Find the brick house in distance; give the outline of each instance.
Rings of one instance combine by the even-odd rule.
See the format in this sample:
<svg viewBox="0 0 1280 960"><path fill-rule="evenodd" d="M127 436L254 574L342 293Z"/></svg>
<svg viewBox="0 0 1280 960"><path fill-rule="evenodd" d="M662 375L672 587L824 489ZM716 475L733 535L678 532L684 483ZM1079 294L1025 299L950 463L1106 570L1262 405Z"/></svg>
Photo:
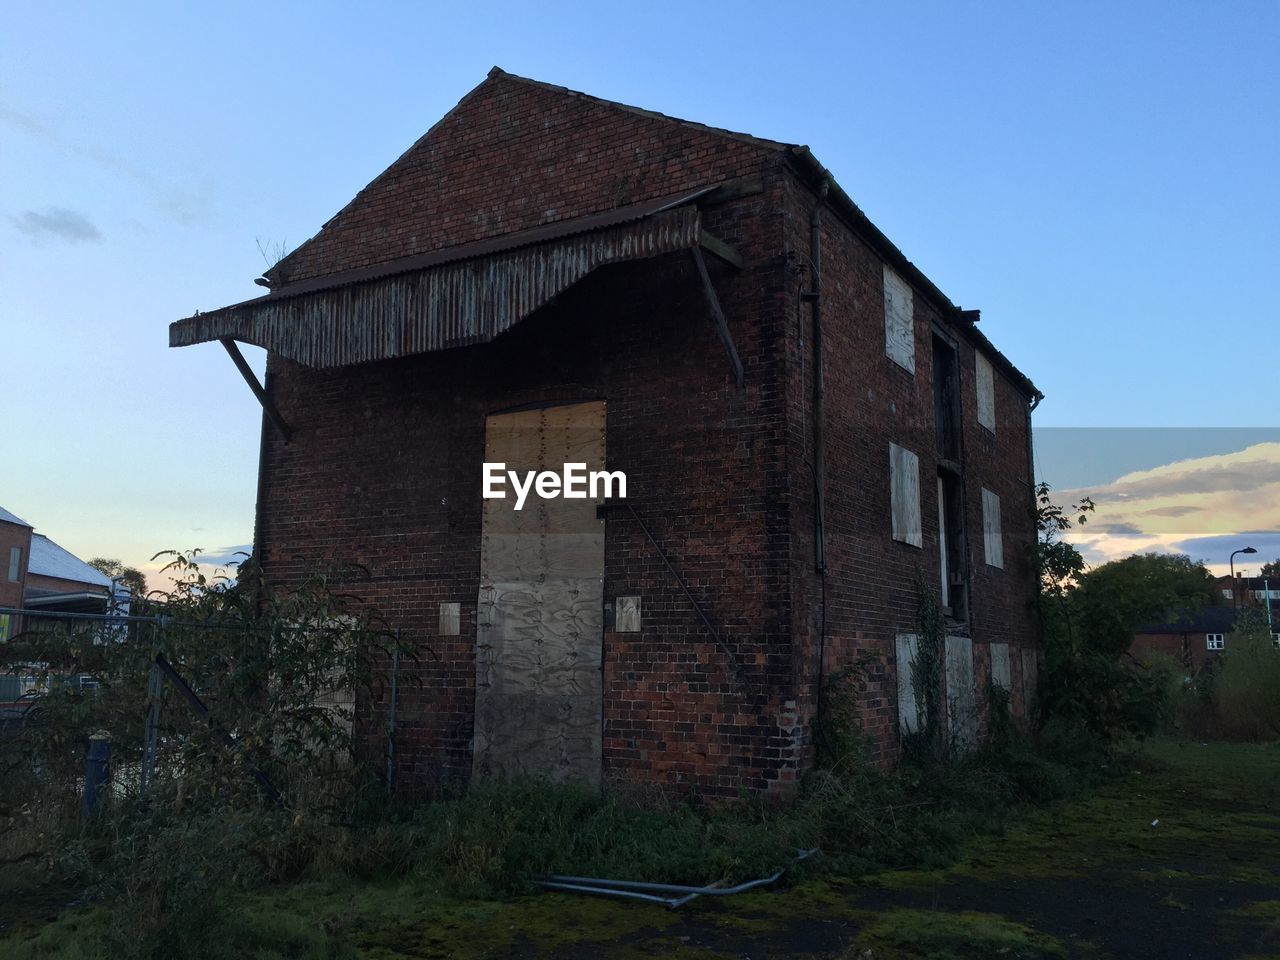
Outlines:
<svg viewBox="0 0 1280 960"><path fill-rule="evenodd" d="M0 580L0 608L22 608L33 532L32 526L0 506L0 561L3 565L3 576ZM10 614L0 614L0 641L7 640L15 628L14 616Z"/></svg>
<svg viewBox="0 0 1280 960"><path fill-rule="evenodd" d="M805 148L710 128L495 71L301 247L266 273L268 295L171 324L171 346L222 341L265 405L254 549L267 578L288 582L319 562L352 561L370 572L355 589L428 654L402 672L395 718L396 779L405 788L428 788L443 779L531 773L591 782L646 781L730 797L740 789L784 789L812 763L811 728L824 675L866 660L859 712L880 763L896 759L900 726L919 723L910 665L920 646L922 590L939 601L946 641L922 646L944 660L951 731L960 741L979 736L990 682L1009 687L1017 714L1034 682L1038 647L1034 576L1025 554L1033 540L1030 411L1041 394L976 328L977 312L959 310L860 211ZM482 464L560 471L567 461L626 474L626 498L497 500L482 498ZM387 698L359 706L369 749L382 749ZM245 366L235 340L268 349L265 386Z"/></svg>

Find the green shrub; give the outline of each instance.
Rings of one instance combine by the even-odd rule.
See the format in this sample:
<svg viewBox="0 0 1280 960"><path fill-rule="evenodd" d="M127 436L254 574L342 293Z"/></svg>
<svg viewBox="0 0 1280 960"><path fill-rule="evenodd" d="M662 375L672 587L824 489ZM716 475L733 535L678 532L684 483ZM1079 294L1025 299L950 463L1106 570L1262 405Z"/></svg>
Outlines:
<svg viewBox="0 0 1280 960"><path fill-rule="evenodd" d="M1267 741L1280 738L1280 653L1265 622L1246 624L1227 636L1218 669L1212 674L1211 697L1215 716L1217 736L1224 739L1252 741Z"/></svg>

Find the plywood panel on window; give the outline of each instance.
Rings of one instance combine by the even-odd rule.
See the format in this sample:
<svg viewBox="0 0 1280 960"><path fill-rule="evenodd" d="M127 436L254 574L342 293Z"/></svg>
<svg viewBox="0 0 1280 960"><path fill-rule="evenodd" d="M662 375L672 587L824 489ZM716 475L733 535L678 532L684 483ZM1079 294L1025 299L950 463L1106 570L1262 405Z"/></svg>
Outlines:
<svg viewBox="0 0 1280 960"><path fill-rule="evenodd" d="M1003 569L1003 546L1000 497L988 489L982 488L982 507L985 561L988 565Z"/></svg>
<svg viewBox="0 0 1280 960"><path fill-rule="evenodd" d="M972 645L972 640L968 637L947 635L945 639L945 674L947 705L948 727L952 743L960 749L971 748L977 741L977 712Z"/></svg>
<svg viewBox="0 0 1280 960"><path fill-rule="evenodd" d="M476 693L473 768L477 779L534 775L599 784L601 772L603 593L604 531L593 499L542 498L532 490L520 511L508 483L507 498L483 500L480 585L477 614ZM588 471L605 469L605 404L590 402L493 415L487 420L485 460L507 463L506 469L563 472L565 462L585 463Z"/></svg>
<svg viewBox="0 0 1280 960"><path fill-rule="evenodd" d="M987 357L979 351L975 353L975 369L977 417L979 424L994 432L996 428L996 412L993 368Z"/></svg>
<svg viewBox="0 0 1280 960"><path fill-rule="evenodd" d="M900 730L905 733L913 733L919 731L919 706L917 702L914 679L916 660L918 653L918 636L914 634L897 634L896 639L896 659L898 710Z"/></svg>
<svg viewBox="0 0 1280 960"><path fill-rule="evenodd" d="M917 455L911 451L891 443L889 453L889 465L891 504L891 526L893 539L918 547L922 546L921 505L920 501L919 460Z"/></svg>
<svg viewBox="0 0 1280 960"><path fill-rule="evenodd" d="M1007 643L998 643L992 642L990 646L991 664L991 685L1001 687L1007 691L1012 691L1010 668L1009 647Z"/></svg>
<svg viewBox="0 0 1280 960"><path fill-rule="evenodd" d="M909 372L915 373L915 344L913 314L913 293L911 287L886 264L883 269L883 288L884 294L886 355Z"/></svg>
<svg viewBox="0 0 1280 960"><path fill-rule="evenodd" d="M1038 684L1039 662L1038 653L1034 648L1024 647L1021 651L1022 679L1023 694L1028 714L1033 710L1038 690Z"/></svg>

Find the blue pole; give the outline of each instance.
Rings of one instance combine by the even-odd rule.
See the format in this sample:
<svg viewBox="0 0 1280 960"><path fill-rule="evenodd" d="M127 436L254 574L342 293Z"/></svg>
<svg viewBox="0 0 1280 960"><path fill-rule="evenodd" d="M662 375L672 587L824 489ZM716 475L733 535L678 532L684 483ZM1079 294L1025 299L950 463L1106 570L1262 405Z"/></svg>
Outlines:
<svg viewBox="0 0 1280 960"><path fill-rule="evenodd" d="M109 735L104 732L91 735L86 763L82 809L82 819L87 821L99 812L103 795L110 776L110 744Z"/></svg>

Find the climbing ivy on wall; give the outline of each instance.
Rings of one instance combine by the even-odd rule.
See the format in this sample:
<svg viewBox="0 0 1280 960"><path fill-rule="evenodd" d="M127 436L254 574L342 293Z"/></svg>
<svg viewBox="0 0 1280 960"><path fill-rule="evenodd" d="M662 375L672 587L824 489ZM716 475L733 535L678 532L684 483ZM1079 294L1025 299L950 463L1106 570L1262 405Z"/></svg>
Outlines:
<svg viewBox="0 0 1280 960"><path fill-rule="evenodd" d="M904 752L908 757L924 761L938 756L942 748L942 627L938 599L922 570L918 570L918 631L916 652L911 662L912 685L917 711L917 729L910 733L903 731L902 741Z"/></svg>

